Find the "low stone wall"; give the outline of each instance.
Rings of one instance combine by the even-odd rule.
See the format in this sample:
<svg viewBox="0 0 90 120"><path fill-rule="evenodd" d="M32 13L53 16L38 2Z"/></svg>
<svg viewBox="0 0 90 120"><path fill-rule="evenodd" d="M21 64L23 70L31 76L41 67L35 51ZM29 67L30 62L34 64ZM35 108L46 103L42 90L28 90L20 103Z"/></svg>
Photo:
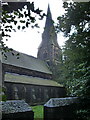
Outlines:
<svg viewBox="0 0 90 120"><path fill-rule="evenodd" d="M30 106L23 100L10 100L12 101L0 102L0 105L2 105L2 120L34 120L34 114Z"/></svg>
<svg viewBox="0 0 90 120"><path fill-rule="evenodd" d="M53 98L48 101L44 106L44 120L76 120L76 118L74 117L76 117L74 113L77 108L77 104L78 100L76 97L69 97L65 98Z"/></svg>

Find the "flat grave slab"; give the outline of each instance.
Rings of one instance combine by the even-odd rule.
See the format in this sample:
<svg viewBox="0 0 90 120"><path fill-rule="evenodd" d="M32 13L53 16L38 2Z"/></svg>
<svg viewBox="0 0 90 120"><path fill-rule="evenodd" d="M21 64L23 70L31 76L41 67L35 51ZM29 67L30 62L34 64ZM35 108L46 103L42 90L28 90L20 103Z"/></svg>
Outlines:
<svg viewBox="0 0 90 120"><path fill-rule="evenodd" d="M9 100L11 101L1 102L0 101L0 106L2 106L2 120L9 120L7 119L12 120L22 120L23 118L23 120L27 119L32 120L34 119L34 114L30 106L23 100Z"/></svg>
<svg viewBox="0 0 90 120"><path fill-rule="evenodd" d="M52 98L45 104L44 105L44 120L76 120L76 116L75 116L74 112L77 108L78 98L76 97L68 97L64 98Z"/></svg>
<svg viewBox="0 0 90 120"><path fill-rule="evenodd" d="M74 103L77 102L77 97L67 97L65 98L52 98L45 104L44 105L44 106L49 107L56 107L69 105Z"/></svg>

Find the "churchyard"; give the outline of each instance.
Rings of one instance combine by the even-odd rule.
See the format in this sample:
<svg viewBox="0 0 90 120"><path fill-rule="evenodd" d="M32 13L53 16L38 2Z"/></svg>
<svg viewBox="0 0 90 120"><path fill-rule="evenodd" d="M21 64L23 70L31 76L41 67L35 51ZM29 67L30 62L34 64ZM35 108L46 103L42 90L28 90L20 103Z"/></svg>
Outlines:
<svg viewBox="0 0 90 120"><path fill-rule="evenodd" d="M68 97L64 98L52 98L47 102L43 105L31 106L27 104L24 100L12 100L0 102L0 105L2 105L2 119L0 120L23 120L21 119L25 120L29 119L30 120L68 120L66 119L73 120L71 119L76 120L76 118L75 113L74 113L77 108L78 99L75 97Z"/></svg>
<svg viewBox="0 0 90 120"><path fill-rule="evenodd" d="M0 103L0 114L1 120L90 120L90 49L89 45L90 31L89 27L90 23L89 24L90 18L90 4L81 2L70 3L66 2L62 5L66 12L64 15L58 16L58 22L57 26L54 26L52 16L49 5L48 6L46 19L45 28L42 34L42 41L38 50L37 58L23 53L18 53L17 51L11 50L5 45L3 39L1 40L0 67L0 81L2 85L7 90L0 89L0 98L2 95L2 99ZM18 26L17 22L14 18L18 15L20 19L21 23L25 23L25 27L24 25L21 29L28 28L29 24L33 22L32 18L36 21L35 17L30 16L30 11L40 15L41 11L38 9L34 10L34 4L33 2L29 4L25 3L20 6L18 3L14 3L2 4L3 8L3 17L2 21L3 23L3 27L6 28L5 31L12 31L13 26L11 26L12 21L19 30L21 26ZM65 37L67 38L65 44L62 49L59 47L57 39L57 32L63 32ZM23 15L22 12L16 13L17 9L21 9L25 6L23 5L27 5L27 11ZM28 23L28 18L26 21L22 21L24 15L30 18L30 23ZM7 14L15 9L14 15ZM6 35L3 30L2 38L9 35L9 34ZM7 10L5 11L6 6L7 6ZM72 97L76 95L78 97ZM9 27L7 23L9 23ZM2 57L3 54L3 59Z"/></svg>

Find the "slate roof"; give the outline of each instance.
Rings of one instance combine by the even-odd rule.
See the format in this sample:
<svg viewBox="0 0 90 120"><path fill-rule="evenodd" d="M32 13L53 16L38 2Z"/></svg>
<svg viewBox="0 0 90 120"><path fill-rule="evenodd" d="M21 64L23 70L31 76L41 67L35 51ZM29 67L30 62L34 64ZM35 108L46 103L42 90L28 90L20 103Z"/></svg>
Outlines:
<svg viewBox="0 0 90 120"><path fill-rule="evenodd" d="M18 51L13 51L15 54L19 53L20 55L19 54L19 59L17 59L16 55L13 56L11 52L6 52L7 58L7 60L5 60L4 56L2 59L2 63L13 65L15 66L24 68L37 71L45 73L52 74L52 73L49 69L47 64L43 61L39 59L26 54L17 52Z"/></svg>
<svg viewBox="0 0 90 120"><path fill-rule="evenodd" d="M5 82L16 83L21 83L28 84L39 85L50 86L63 87L62 85L52 80L45 79L37 77L34 77L22 75L11 73L6 73L5 76Z"/></svg>

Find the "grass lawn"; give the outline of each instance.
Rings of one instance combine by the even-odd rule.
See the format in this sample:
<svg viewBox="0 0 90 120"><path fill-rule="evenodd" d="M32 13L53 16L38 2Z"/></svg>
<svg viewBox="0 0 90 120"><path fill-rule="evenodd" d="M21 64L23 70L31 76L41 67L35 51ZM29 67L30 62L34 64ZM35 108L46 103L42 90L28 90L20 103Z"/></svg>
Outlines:
<svg viewBox="0 0 90 120"><path fill-rule="evenodd" d="M43 120L43 105L39 105L35 106L31 106L34 113L34 120Z"/></svg>

